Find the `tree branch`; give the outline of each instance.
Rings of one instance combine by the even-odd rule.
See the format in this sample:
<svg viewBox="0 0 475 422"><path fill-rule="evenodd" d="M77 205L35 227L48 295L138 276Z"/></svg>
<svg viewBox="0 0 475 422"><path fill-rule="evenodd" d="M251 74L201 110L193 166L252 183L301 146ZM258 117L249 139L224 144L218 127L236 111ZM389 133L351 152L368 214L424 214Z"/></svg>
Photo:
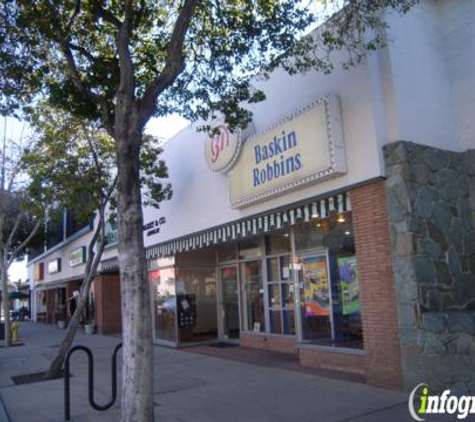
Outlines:
<svg viewBox="0 0 475 422"><path fill-rule="evenodd" d="M65 58L68 72L72 79L74 85L81 94L95 103L100 108L102 124L108 133L113 137L113 126L110 117L110 111L106 100L102 97L92 92L83 82L75 61L69 39L64 33L61 24L61 20L58 18L56 8L48 1L51 13L54 17L54 21L52 24L57 43L61 52ZM76 7L80 7L80 2L78 2Z"/></svg>
<svg viewBox="0 0 475 422"><path fill-rule="evenodd" d="M94 93L89 89L83 83L73 55L71 50L71 46L64 36L57 30L58 42L61 51L66 60L67 68L76 89L86 97L90 99L100 107L102 118L102 123L107 132L113 136L113 126L111 122L109 108L104 98Z"/></svg>
<svg viewBox="0 0 475 422"><path fill-rule="evenodd" d="M5 245L5 249L8 251L9 250L14 237L19 227L22 217L23 219L24 212L19 212L21 213L18 213L13 226L7 239L7 241Z"/></svg>
<svg viewBox="0 0 475 422"><path fill-rule="evenodd" d="M100 2L98 1L94 1L94 7L96 10L96 16L102 18L104 21L109 23L115 27L119 30L121 29L122 23L115 15L102 7Z"/></svg>
<svg viewBox="0 0 475 422"><path fill-rule="evenodd" d="M135 87L133 67L133 64L129 48L130 36L133 26L133 18L134 14L133 5L133 0L125 0L125 13L124 20L117 35L117 40L116 40L119 59L120 77L120 81L117 93L120 96L124 95L129 101L133 99Z"/></svg>
<svg viewBox="0 0 475 422"><path fill-rule="evenodd" d="M9 265L13 262L15 255L16 257L21 250L29 243L36 233L41 225L41 224L43 220L39 218L35 226L26 239L11 253L11 257L9 261Z"/></svg>
<svg viewBox="0 0 475 422"><path fill-rule="evenodd" d="M183 70L184 66L183 48L186 35L198 0L185 0L184 4L179 14L173 30L169 45L167 51L167 58L165 66L160 74L150 85L146 90L140 102L139 111L139 127L142 129L155 109L157 96L172 84Z"/></svg>

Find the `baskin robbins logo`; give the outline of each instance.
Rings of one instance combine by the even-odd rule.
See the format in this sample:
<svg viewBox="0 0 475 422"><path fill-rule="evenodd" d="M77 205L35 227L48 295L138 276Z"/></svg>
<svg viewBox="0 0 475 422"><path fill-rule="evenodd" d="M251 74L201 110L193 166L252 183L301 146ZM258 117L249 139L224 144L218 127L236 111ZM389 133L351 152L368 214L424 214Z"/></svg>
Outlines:
<svg viewBox="0 0 475 422"><path fill-rule="evenodd" d="M454 415L457 419L462 420L466 419L469 414L475 414L475 396L459 396L451 395L451 390L445 390L439 395L430 395L429 385L422 383L414 388L410 394L408 406L411 417L416 421L421 422L426 420L425 416L435 414L443 414Z"/></svg>
<svg viewBox="0 0 475 422"><path fill-rule="evenodd" d="M234 132L230 131L228 127L225 123L218 123L215 127L216 133L215 135L207 139L205 143L205 157L208 167L214 172L225 173L231 169L239 156L242 144L242 137L241 130L237 130Z"/></svg>

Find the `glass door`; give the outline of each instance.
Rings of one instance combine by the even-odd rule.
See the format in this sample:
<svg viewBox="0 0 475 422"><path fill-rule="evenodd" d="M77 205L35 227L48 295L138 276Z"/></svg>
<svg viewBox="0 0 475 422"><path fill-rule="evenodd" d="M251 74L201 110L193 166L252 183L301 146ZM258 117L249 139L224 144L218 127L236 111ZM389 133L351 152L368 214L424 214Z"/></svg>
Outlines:
<svg viewBox="0 0 475 422"><path fill-rule="evenodd" d="M262 270L261 260L253 260L240 263L241 295L241 302L242 326L245 331L266 332L265 319L265 315L264 296Z"/></svg>
<svg viewBox="0 0 475 422"><path fill-rule="evenodd" d="M239 339L240 328L239 321L239 310L238 277L238 273L236 264L231 266L225 266L220 268L221 292L221 304L222 326L222 333L221 337L224 339Z"/></svg>

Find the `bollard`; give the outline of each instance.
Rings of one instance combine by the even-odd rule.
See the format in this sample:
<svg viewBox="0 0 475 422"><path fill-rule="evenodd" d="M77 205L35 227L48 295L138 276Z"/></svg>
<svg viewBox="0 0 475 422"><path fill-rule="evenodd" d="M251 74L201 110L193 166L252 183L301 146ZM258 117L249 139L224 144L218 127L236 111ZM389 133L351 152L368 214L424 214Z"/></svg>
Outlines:
<svg viewBox="0 0 475 422"><path fill-rule="evenodd" d="M19 323L17 322L13 322L11 325L12 342L18 342L19 340Z"/></svg>

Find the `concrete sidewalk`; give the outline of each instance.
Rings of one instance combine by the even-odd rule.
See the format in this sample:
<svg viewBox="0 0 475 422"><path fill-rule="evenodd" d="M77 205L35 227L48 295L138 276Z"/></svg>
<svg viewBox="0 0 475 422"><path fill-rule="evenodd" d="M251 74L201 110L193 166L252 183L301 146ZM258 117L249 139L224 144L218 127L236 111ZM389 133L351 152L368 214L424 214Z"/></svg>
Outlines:
<svg viewBox="0 0 475 422"><path fill-rule="evenodd" d="M407 408L407 394L370 387L364 384L328 378L286 369L227 360L203 354L193 353L193 349L179 350L155 347L155 412L157 421L177 422L182 421L318 421L340 422L411 421ZM15 385L10 377L44 371L64 332L53 326L24 322L20 329L21 338L25 345L8 349L0 348L0 421L24 422L29 421L47 422L64 420L63 379L19 385ZM80 353L72 359L71 410L72 421L119 421L120 396L115 406L104 412L98 412L89 407L87 399L87 372L86 357ZM95 392L96 402L103 404L110 398L110 356L114 347L120 340L116 338L96 335L88 336L80 332L76 339L76 344L84 344L92 349L95 357Z"/></svg>

